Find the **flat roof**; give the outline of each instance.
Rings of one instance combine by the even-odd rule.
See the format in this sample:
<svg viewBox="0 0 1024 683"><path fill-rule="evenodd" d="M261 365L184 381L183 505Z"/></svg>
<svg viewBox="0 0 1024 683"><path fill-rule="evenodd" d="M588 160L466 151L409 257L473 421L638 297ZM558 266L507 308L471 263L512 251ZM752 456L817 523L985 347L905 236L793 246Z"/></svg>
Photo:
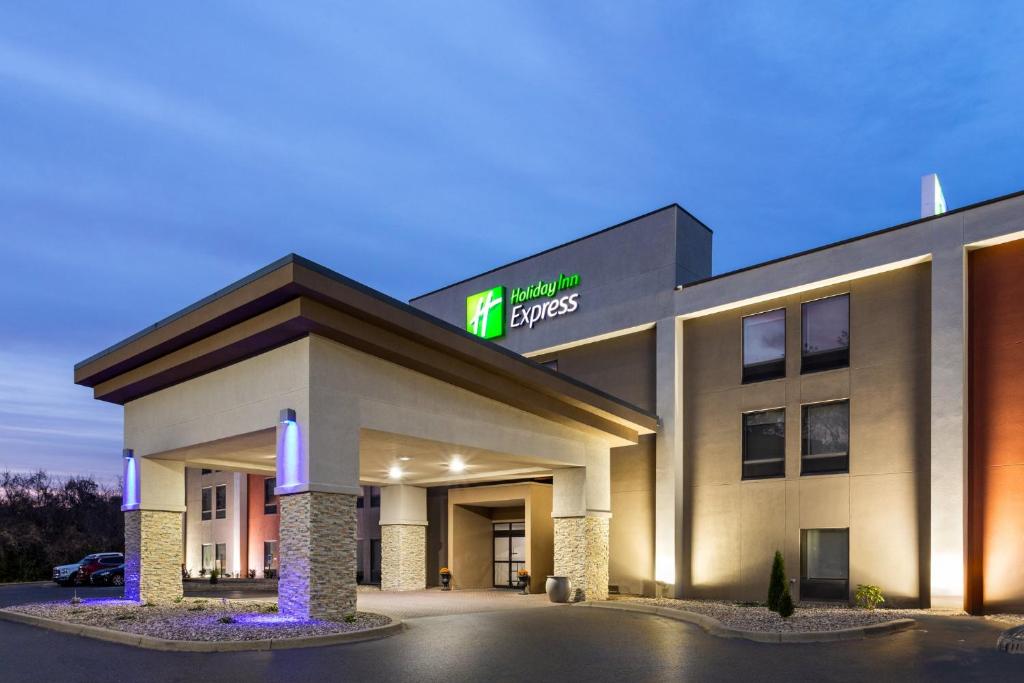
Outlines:
<svg viewBox="0 0 1024 683"><path fill-rule="evenodd" d="M714 233L713 230L680 205L674 202L641 215L631 218L535 253L512 261L477 274L470 276L423 294L411 298L410 301L416 301L476 279L565 247L627 225L672 208L677 209L685 214L710 233Z"/></svg>

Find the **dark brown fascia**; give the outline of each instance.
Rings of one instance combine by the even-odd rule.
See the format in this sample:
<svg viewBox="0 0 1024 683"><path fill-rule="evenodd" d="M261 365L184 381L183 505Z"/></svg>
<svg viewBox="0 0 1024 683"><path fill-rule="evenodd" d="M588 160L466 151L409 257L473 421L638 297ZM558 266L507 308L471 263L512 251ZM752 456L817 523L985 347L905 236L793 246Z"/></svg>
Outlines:
<svg viewBox="0 0 1024 683"><path fill-rule="evenodd" d="M300 297L250 319L165 355L95 386L96 399L123 403L312 334L320 335L356 349L558 423L613 435L634 443L638 440L638 427L621 418L608 417L595 410L587 410L524 385L498 373L482 371L481 367L306 297Z"/></svg>
<svg viewBox="0 0 1024 683"><path fill-rule="evenodd" d="M289 257L76 366L75 382L93 388L96 398L121 404L168 386L233 363L313 333L333 339L432 376L560 422L576 422L632 440L657 428L656 416L570 378L554 373L504 348L477 339L451 325L298 257Z"/></svg>

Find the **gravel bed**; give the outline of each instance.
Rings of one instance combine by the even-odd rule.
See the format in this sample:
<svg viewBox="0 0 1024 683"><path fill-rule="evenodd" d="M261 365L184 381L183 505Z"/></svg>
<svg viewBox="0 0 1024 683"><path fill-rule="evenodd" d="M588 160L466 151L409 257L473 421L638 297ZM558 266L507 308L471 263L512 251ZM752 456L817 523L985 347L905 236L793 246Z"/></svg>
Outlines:
<svg viewBox="0 0 1024 683"><path fill-rule="evenodd" d="M1024 625L1024 614L1018 614L1003 613L997 614L985 615L985 619L994 621L1011 626Z"/></svg>
<svg viewBox="0 0 1024 683"><path fill-rule="evenodd" d="M209 641L239 641L294 638L361 631L391 623L391 618L373 613L357 612L353 622L297 619L278 614L273 603L236 600L196 598L168 605L143 606L131 601L115 599L86 599L76 606L67 601L12 606L9 610L70 623L94 626L170 640Z"/></svg>
<svg viewBox="0 0 1024 683"><path fill-rule="evenodd" d="M903 609L877 609L872 611L837 605L800 605L791 617L785 619L765 607L733 602L629 597L618 601L676 609L696 613L714 618L725 626L740 630L764 632L825 632L866 626L906 618L914 618L922 614L923 610Z"/></svg>

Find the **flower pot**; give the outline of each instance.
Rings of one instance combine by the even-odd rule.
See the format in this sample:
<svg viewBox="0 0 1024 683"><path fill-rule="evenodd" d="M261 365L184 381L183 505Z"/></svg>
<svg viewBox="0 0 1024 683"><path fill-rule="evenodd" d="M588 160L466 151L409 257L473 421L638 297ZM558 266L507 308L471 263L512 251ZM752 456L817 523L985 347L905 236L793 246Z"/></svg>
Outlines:
<svg viewBox="0 0 1024 683"><path fill-rule="evenodd" d="M545 589L550 601L556 603L564 603L568 602L571 594L571 586L569 578L564 576L548 576L545 585Z"/></svg>
<svg viewBox="0 0 1024 683"><path fill-rule="evenodd" d="M530 575L518 576L519 586L523 595L529 595Z"/></svg>
<svg viewBox="0 0 1024 683"><path fill-rule="evenodd" d="M440 578L442 589L446 591L451 590L450 586L451 580L451 574L441 574Z"/></svg>

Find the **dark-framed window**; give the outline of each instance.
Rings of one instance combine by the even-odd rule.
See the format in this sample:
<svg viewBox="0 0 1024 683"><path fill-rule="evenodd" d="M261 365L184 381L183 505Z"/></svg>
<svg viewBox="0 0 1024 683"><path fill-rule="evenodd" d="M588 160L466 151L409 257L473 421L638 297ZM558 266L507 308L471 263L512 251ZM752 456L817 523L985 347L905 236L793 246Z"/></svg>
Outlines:
<svg viewBox="0 0 1024 683"><path fill-rule="evenodd" d="M264 515L278 514L278 500L274 492L276 485L276 477L273 477L264 479Z"/></svg>
<svg viewBox="0 0 1024 683"><path fill-rule="evenodd" d="M370 507L380 507L380 487L370 487Z"/></svg>
<svg viewBox="0 0 1024 683"><path fill-rule="evenodd" d="M759 479L785 476L785 408L767 410L747 413L742 415L742 479Z"/></svg>
<svg viewBox="0 0 1024 683"><path fill-rule="evenodd" d="M850 433L849 400L812 404L802 406L801 431L802 436L801 475L849 472L849 445Z"/></svg>
<svg viewBox="0 0 1024 683"><path fill-rule="evenodd" d="M204 468L202 469L201 470L201 475L207 475L211 473L213 471L210 469Z"/></svg>
<svg viewBox="0 0 1024 683"><path fill-rule="evenodd" d="M218 573L223 574L225 570L227 558L226 557L226 543L217 543L215 546L215 565Z"/></svg>
<svg viewBox="0 0 1024 683"><path fill-rule="evenodd" d="M211 487L203 487L201 490L201 520L210 520L212 517L212 491Z"/></svg>
<svg viewBox="0 0 1024 683"><path fill-rule="evenodd" d="M277 570L279 566L279 545L277 540L268 540L263 543L264 567L264 573L268 569Z"/></svg>
<svg viewBox="0 0 1024 683"><path fill-rule="evenodd" d="M802 303L802 341L801 372L808 373L849 366L850 327L849 320L849 294L844 294Z"/></svg>
<svg viewBox="0 0 1024 683"><path fill-rule="evenodd" d="M215 502L216 506L215 511L215 519L222 519L226 518L226 485L217 485L215 488Z"/></svg>
<svg viewBox="0 0 1024 683"><path fill-rule="evenodd" d="M201 563L202 569L208 571L214 568L213 549L213 544L202 544L201 549Z"/></svg>
<svg viewBox="0 0 1024 683"><path fill-rule="evenodd" d="M849 600L849 529L801 529L801 584L800 599Z"/></svg>
<svg viewBox="0 0 1024 683"><path fill-rule="evenodd" d="M360 495L357 498L356 506L358 510L364 507L364 496Z"/></svg>
<svg viewBox="0 0 1024 683"><path fill-rule="evenodd" d="M742 317L743 355L743 368L742 383L749 383L785 377L786 371L785 346L786 342L786 313L784 308L773 310Z"/></svg>

